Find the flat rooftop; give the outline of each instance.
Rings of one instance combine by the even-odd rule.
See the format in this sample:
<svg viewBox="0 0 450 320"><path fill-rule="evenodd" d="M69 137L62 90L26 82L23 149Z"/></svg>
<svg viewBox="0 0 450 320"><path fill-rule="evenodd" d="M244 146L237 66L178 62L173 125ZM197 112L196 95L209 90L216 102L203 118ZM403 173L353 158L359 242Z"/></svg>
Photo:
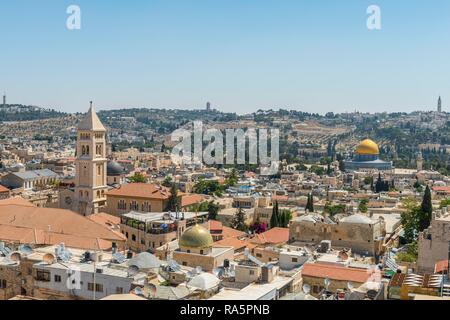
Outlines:
<svg viewBox="0 0 450 320"><path fill-rule="evenodd" d="M240 290L226 289L221 290L219 293L208 299L209 300L260 300L273 291L279 290L289 284L293 280L292 278L277 276L271 283L259 284L253 283Z"/></svg>
<svg viewBox="0 0 450 320"><path fill-rule="evenodd" d="M121 216L139 221L147 223L148 222L160 222L158 221L169 223L174 221L181 220L183 216L183 213L180 212L177 220L176 213L172 212L168 213L169 212L157 212L141 213L132 211ZM188 220L192 219L196 217L200 217L207 216L209 212L184 212L184 219ZM170 218L167 216L166 220L163 216L170 214Z"/></svg>

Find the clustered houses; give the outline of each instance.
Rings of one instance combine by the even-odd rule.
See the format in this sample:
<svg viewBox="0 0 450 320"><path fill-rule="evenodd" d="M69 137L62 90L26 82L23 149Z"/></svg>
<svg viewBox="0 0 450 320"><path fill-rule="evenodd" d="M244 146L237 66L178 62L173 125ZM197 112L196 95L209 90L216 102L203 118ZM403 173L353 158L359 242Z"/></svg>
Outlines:
<svg viewBox="0 0 450 320"><path fill-rule="evenodd" d="M450 294L448 278L449 220L445 201L450 197L450 178L432 170L424 170L422 154L413 159L418 169L395 168L391 162L384 161L379 146L368 138L355 146L348 146L343 168L341 162L306 164L281 162L279 175L269 177L250 171L206 167L198 164L173 164L168 153L133 148L114 150L109 141L116 139L117 131L110 135L91 105L87 114L68 128L77 141L55 138L54 144L23 139L1 141L0 192L0 299L108 299L124 297L135 299L287 300L412 299L425 295L443 299ZM405 231L401 223L402 215L409 212L407 202L420 201L425 197L418 186L431 186L433 214L431 225L417 236L417 263L400 259L409 249L403 245ZM312 135L325 132L331 135L348 132L343 128L326 129L312 125L296 127L296 131ZM328 152L317 150L320 143L305 142L300 155L313 157ZM172 193L174 187L178 190L176 198ZM119 119L127 123L134 119Z"/></svg>

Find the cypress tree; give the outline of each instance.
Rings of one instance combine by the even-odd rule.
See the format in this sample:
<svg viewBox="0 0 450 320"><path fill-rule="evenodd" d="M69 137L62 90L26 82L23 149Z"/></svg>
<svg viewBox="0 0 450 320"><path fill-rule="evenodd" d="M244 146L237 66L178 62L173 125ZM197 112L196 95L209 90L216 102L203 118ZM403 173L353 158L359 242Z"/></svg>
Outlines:
<svg viewBox="0 0 450 320"><path fill-rule="evenodd" d="M313 199L312 193L311 192L308 196L307 204L306 205L305 210L307 210L309 212L314 212L314 208Z"/></svg>
<svg viewBox="0 0 450 320"><path fill-rule="evenodd" d="M270 222L270 228L280 227L280 219L281 217L279 215L278 202L276 201L273 207L272 214Z"/></svg>
<svg viewBox="0 0 450 320"><path fill-rule="evenodd" d="M432 210L433 212L432 202L431 191L428 185L427 185L423 199L421 206L421 213L422 213L419 220L419 231L422 231L430 226L431 221L432 217Z"/></svg>

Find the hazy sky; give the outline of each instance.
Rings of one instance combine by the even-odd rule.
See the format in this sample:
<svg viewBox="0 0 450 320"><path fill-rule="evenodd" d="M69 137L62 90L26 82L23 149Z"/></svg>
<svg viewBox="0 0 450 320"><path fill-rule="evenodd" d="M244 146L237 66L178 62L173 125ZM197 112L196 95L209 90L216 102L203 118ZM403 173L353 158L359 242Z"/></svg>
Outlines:
<svg viewBox="0 0 450 320"><path fill-rule="evenodd" d="M128 1L100 0L17 0L0 2L0 91L7 91L8 102L54 107L66 111L86 111L91 99L101 109L144 106L149 107L203 108L207 101L222 111L244 113L262 109L283 107L311 112L378 111L407 111L436 108L437 97L442 94L444 110L450 111L450 1L446 0L225 0L133 0ZM366 28L367 8L371 3L381 7L382 30L372 32ZM81 30L66 29L67 7L75 3L81 7Z"/></svg>

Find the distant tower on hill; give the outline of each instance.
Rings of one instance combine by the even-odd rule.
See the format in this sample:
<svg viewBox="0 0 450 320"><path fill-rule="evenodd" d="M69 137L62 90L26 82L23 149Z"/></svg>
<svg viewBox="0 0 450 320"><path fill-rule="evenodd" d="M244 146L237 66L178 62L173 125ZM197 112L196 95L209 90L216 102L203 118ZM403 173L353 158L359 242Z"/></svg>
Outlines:
<svg viewBox="0 0 450 320"><path fill-rule="evenodd" d="M3 106L5 109L6 105L6 93L4 93L3 98Z"/></svg>
<svg viewBox="0 0 450 320"><path fill-rule="evenodd" d="M417 167L417 171L422 171L423 169L423 161L422 152L419 152L419 153L416 160Z"/></svg>
<svg viewBox="0 0 450 320"><path fill-rule="evenodd" d="M211 104L212 103L208 102L206 104L206 111L211 111Z"/></svg>
<svg viewBox="0 0 450 320"><path fill-rule="evenodd" d="M440 114L442 111L442 102L441 97L439 97L438 102L438 106L437 110Z"/></svg>

